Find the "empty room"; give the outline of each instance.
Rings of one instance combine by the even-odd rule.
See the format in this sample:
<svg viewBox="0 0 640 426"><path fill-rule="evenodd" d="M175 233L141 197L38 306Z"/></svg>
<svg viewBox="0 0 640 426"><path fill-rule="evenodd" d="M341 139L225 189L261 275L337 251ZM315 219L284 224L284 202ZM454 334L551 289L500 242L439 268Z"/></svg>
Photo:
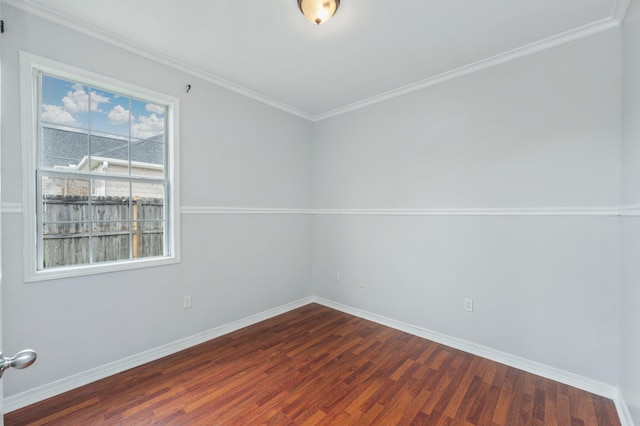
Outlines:
<svg viewBox="0 0 640 426"><path fill-rule="evenodd" d="M5 424L392 425L640 425L640 269L640 0L385 1L381 0L0 0L1 222L0 400Z"/></svg>

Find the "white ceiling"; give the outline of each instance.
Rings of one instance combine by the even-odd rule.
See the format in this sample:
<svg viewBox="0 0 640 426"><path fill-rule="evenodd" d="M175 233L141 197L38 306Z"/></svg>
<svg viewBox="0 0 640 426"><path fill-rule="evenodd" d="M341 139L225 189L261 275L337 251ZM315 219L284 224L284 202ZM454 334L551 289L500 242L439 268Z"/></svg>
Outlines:
<svg viewBox="0 0 640 426"><path fill-rule="evenodd" d="M318 27L311 24L300 13L294 0L12 0L7 3L39 10L41 16L55 16L81 20L90 28L106 31L120 41L129 40L138 48L143 47L212 79L271 101L295 113L313 119L427 79L448 71L568 32L576 32L619 20L626 10L628 0L344 0L332 21Z"/></svg>

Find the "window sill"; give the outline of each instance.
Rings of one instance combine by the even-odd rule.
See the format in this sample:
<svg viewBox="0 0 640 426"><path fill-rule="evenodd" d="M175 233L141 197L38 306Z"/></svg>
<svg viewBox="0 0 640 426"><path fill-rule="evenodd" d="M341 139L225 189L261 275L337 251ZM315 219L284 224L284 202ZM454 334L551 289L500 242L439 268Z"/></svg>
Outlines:
<svg viewBox="0 0 640 426"><path fill-rule="evenodd" d="M25 283L46 281L65 278L85 276L90 276L98 274L124 271L175 264L182 262L179 256L171 257L159 257L146 259L122 261L88 265L54 268L42 271L30 271L25 274Z"/></svg>

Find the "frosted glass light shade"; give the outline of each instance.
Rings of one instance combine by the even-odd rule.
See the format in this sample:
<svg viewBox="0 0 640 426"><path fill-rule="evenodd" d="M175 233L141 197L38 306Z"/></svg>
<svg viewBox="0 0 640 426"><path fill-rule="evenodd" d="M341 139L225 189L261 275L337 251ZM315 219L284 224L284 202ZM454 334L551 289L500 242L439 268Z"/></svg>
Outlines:
<svg viewBox="0 0 640 426"><path fill-rule="evenodd" d="M328 21L336 12L340 4L340 0L298 0L298 5L301 11L308 20L313 23L319 25Z"/></svg>

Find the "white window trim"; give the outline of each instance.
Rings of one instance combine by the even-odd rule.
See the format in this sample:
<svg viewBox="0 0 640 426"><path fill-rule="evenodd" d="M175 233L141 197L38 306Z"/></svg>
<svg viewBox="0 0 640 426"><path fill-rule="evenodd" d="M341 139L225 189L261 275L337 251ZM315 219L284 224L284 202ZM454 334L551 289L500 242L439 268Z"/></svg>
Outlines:
<svg viewBox="0 0 640 426"><path fill-rule="evenodd" d="M20 51L20 74L23 175L24 282L32 282L135 269L146 267L180 263L180 229L179 134L180 102L179 98L160 93L26 52ZM167 219L167 256L96 264L72 266L42 270L38 270L37 242L37 215L36 184L38 117L39 112L37 80L35 74L39 71L138 98L142 96L147 101L167 106L167 176L169 181L167 197L168 205L166 209Z"/></svg>

